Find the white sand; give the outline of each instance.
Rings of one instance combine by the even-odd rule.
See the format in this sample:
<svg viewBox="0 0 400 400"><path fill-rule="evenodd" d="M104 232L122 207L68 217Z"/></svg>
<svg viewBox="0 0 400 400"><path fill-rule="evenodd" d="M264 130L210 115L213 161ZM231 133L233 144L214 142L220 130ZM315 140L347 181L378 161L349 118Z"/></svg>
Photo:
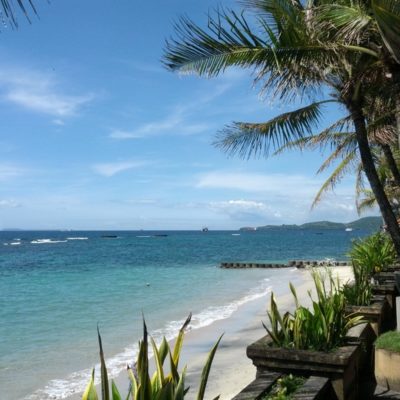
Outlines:
<svg viewBox="0 0 400 400"><path fill-rule="evenodd" d="M206 392L206 399L212 399L219 395L221 400L227 400L233 397L248 384L255 379L256 369L246 355L247 346L265 335L266 331L262 326L261 321L267 322L266 310L269 305L270 295L266 296L243 305L228 319L217 321L209 326L200 329L189 331L186 335L180 363L180 371L184 365L188 365L188 372L186 384L190 389L186 397L189 400L196 398L201 372L209 351L217 340L220 335L224 335L216 354L211 370ZM304 305L309 304L309 297L307 291L313 289L313 283L309 271L299 269L298 273L303 275L304 283L296 288L299 300ZM294 306L293 297L286 282L286 290L283 295L276 296L279 309L283 312L288 310L292 310ZM345 282L352 278L351 267L330 268L334 276L338 275L341 281ZM117 385L122 395L127 393L128 383L126 373L122 372L116 380ZM77 395L72 399L79 399Z"/></svg>

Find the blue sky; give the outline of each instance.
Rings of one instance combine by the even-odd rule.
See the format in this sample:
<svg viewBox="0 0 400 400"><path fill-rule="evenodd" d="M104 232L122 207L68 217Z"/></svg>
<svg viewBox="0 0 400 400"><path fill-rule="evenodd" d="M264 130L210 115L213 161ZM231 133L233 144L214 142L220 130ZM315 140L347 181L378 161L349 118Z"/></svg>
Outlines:
<svg viewBox="0 0 400 400"><path fill-rule="evenodd" d="M36 0L40 18L29 25L21 16L19 30L3 29L0 38L0 116L2 123L0 142L0 228L55 229L200 229L203 225L213 229L235 229L239 226L304 222L325 219L345 222L357 218L354 203L354 179L348 176L315 210L310 210L312 199L327 175L315 175L322 158L320 153L289 153L278 157L246 161L228 157L212 146L215 133L230 121L263 121L292 107L261 99L252 82L250 71L230 70L219 78L210 80L173 74L163 68L160 61L165 39L173 35L173 23L181 15L186 14L199 23L206 23L207 11L220 4L231 6L234 2L181 0L151 2L75 0L48 2ZM326 120L332 120L340 115L340 110L327 109Z"/></svg>

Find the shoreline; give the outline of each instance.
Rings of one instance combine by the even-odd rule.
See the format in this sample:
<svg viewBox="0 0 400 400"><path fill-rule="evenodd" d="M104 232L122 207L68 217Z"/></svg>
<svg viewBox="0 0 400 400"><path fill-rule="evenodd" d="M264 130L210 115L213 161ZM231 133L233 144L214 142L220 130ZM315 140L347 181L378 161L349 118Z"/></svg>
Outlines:
<svg viewBox="0 0 400 400"><path fill-rule="evenodd" d="M186 384L190 389L185 398L191 400L196 398L201 372L207 357L208 353L221 334L224 334L214 359L211 369L206 391L206 398L214 398L219 395L221 400L229 400L238 393L256 377L256 369L246 355L246 347L266 334L261 321L267 322L267 316L266 311L269 305L270 294L272 290L276 296L278 306L281 311L293 310L294 306L293 296L289 290L289 281L281 286L274 288L263 296L242 305L229 317L225 319L218 320L207 326L190 330L186 333L182 351L179 370L183 370L183 366L188 365ZM296 287L299 301L305 305L309 303L308 291L314 287L309 270L299 270L298 272L303 282ZM343 282L352 278L351 267L330 267L329 270ZM122 396L126 393L128 389L127 373L123 371L114 379ZM81 395L75 394L66 399L73 400L81 399Z"/></svg>

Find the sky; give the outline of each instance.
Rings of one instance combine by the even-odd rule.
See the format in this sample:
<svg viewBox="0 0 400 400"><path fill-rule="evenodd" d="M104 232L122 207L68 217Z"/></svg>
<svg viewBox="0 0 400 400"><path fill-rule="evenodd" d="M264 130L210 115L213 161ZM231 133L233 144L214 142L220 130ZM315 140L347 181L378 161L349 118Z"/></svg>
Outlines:
<svg viewBox="0 0 400 400"><path fill-rule="evenodd" d="M232 121L265 121L296 106L261 97L249 70L230 69L218 78L208 79L171 73L161 63L165 41L173 35L173 25L181 15L186 15L206 27L207 13L219 6L236 7L235 1L193 0L176 0L151 2L80 0L36 0L39 18L33 17L30 25L20 14L18 30L3 27L0 36L0 116L2 128L0 138L0 228L43 229L200 229L206 225L210 229L236 229L240 227L325 220L348 222L357 218L354 195L354 177L348 176L311 211L312 200L328 174L315 174L325 155L318 152L288 153L276 157L245 160L228 156L212 145L216 133ZM324 116L327 123L339 117L344 111L330 107Z"/></svg>

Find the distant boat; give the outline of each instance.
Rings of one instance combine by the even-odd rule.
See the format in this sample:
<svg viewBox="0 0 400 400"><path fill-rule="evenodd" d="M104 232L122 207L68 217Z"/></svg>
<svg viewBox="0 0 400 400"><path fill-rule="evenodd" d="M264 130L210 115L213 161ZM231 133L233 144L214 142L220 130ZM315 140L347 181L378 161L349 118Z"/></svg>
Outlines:
<svg viewBox="0 0 400 400"><path fill-rule="evenodd" d="M100 237L105 238L116 238L119 236L115 235L103 235Z"/></svg>
<svg viewBox="0 0 400 400"><path fill-rule="evenodd" d="M351 228L346 228L345 230L346 232L350 232L354 230Z"/></svg>
<svg viewBox="0 0 400 400"><path fill-rule="evenodd" d="M202 230L202 232L208 232L209 231L208 227L203 227Z"/></svg>
<svg viewBox="0 0 400 400"><path fill-rule="evenodd" d="M154 237L166 237L169 235L165 234L155 234Z"/></svg>

